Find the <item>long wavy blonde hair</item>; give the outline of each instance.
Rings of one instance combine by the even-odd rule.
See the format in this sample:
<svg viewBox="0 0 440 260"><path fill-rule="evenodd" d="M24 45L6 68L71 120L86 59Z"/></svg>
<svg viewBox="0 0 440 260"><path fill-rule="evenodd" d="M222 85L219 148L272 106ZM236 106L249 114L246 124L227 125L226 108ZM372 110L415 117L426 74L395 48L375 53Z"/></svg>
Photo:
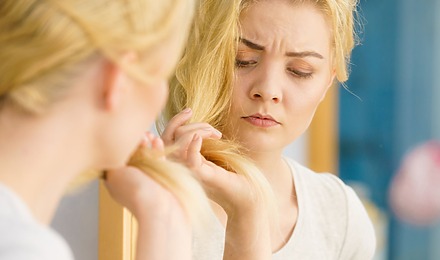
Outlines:
<svg viewBox="0 0 440 260"><path fill-rule="evenodd" d="M0 106L11 106L34 117L42 114L69 89L71 79L84 70L86 62L95 57L102 57L122 66L119 56L127 52L134 52L141 57L145 57L173 33L180 33L182 50L189 29L195 6L195 0L40 0L1 0L0 5ZM136 153L129 164L139 167L161 184L176 194L188 214L194 214L207 205L203 190L187 169L177 164L160 160L147 149ZM130 67L124 67L136 80L150 81L149 75L145 75L145 66L152 66L146 57L142 62ZM82 179L90 179L93 175L81 175Z"/></svg>
<svg viewBox="0 0 440 260"><path fill-rule="evenodd" d="M170 119L185 108L192 108L193 114L190 122L206 122L223 132L227 133L229 111L231 106L233 85L235 74L235 60L240 32L239 14L259 0L201 0L190 34L187 46L170 85L170 97L160 125L161 131ZM354 28L357 0L285 0L295 4L314 4L328 19L331 32L332 30L333 61L338 82L344 82L348 77L348 67L350 55L355 43L356 36ZM269 204L276 216L274 196L269 184L257 167L246 155L246 151L233 136L225 136L220 140L203 140L202 154L209 160L237 174L245 175L255 186L255 192Z"/></svg>

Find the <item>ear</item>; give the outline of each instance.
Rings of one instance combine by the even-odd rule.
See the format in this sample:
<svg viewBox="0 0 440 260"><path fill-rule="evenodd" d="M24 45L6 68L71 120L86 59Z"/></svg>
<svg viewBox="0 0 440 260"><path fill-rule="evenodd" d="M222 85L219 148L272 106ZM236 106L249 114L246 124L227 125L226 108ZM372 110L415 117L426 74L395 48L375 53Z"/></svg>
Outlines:
<svg viewBox="0 0 440 260"><path fill-rule="evenodd" d="M334 84L334 82L336 75L336 73L335 68L332 72L330 79L320 100L320 104L322 102L331 86L335 85Z"/></svg>
<svg viewBox="0 0 440 260"><path fill-rule="evenodd" d="M112 110L116 108L119 104L124 90L130 82L127 77L126 71L121 68L121 66L110 61L107 61L104 70L104 82L102 92L102 98L105 110ZM134 56L131 52L121 57L121 63L129 63L134 60Z"/></svg>

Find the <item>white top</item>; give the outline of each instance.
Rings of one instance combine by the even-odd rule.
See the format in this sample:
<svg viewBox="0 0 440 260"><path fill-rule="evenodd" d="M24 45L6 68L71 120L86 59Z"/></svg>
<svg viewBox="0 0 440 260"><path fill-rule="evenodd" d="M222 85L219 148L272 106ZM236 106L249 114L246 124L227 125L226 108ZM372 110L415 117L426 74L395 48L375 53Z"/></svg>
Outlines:
<svg viewBox="0 0 440 260"><path fill-rule="evenodd" d="M67 244L55 231L39 223L33 217L30 211L21 199L5 186L0 183L0 260L73 260L72 254Z"/></svg>
<svg viewBox="0 0 440 260"><path fill-rule="evenodd" d="M373 226L360 200L351 188L347 186L337 177L331 174L318 174L290 159L286 159L291 169L295 185L298 203L298 217L295 229L287 243L278 251L273 254L272 260L302 259L300 260L317 260L321 259L330 260L371 260L374 254L376 242ZM213 212L207 232L202 234L195 234L193 246L194 260L221 260L223 256L225 230Z"/></svg>

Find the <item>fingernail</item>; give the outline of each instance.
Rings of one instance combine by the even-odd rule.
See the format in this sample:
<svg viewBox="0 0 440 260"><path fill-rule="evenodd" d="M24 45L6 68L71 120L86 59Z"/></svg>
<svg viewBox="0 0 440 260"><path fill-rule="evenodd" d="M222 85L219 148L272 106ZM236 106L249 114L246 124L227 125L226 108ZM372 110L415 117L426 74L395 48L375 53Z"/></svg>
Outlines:
<svg viewBox="0 0 440 260"><path fill-rule="evenodd" d="M191 108L186 108L181 112L186 113L187 113L191 112Z"/></svg>
<svg viewBox="0 0 440 260"><path fill-rule="evenodd" d="M214 128L215 129L213 129L215 134L219 136L222 136L222 133L218 130Z"/></svg>

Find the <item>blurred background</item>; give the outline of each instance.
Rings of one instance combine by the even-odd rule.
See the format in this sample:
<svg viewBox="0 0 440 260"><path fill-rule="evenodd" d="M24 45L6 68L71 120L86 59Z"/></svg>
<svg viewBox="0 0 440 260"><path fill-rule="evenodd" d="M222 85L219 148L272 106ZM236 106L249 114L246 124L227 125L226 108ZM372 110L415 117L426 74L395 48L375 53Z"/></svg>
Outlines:
<svg viewBox="0 0 440 260"><path fill-rule="evenodd" d="M440 0L360 0L363 25L361 39L361 45L354 49L352 60L352 72L346 87L359 98L340 87L338 94L338 174L345 182L352 185L367 202L378 233L378 250L376 259L405 260L413 260L417 259L432 260L440 260L440 220L424 225L413 225L403 221L392 211L388 196L392 179L399 170L406 155L418 145L432 139L440 141Z"/></svg>

